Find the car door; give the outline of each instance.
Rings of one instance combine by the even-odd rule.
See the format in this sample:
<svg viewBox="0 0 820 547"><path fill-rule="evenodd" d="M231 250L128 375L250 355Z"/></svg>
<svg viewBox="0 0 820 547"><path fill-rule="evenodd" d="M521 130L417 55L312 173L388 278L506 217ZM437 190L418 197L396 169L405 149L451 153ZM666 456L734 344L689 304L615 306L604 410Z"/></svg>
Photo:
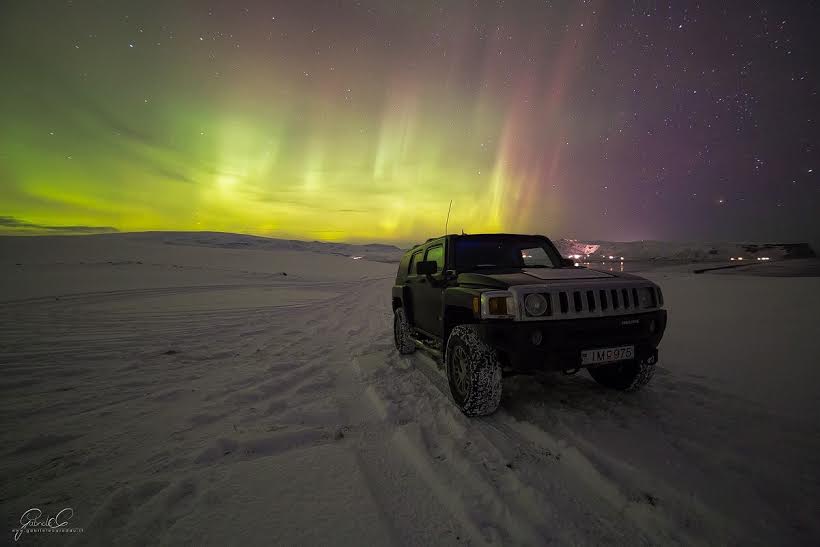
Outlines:
<svg viewBox="0 0 820 547"><path fill-rule="evenodd" d="M410 301L409 304L409 318L412 325L418 328L423 328L419 322L422 317L423 311L418 307L423 304L419 296L425 285L426 281L423 276L418 275L416 269L417 263L423 260L423 248L412 254L408 266L407 277L405 283L409 290Z"/></svg>
<svg viewBox="0 0 820 547"><path fill-rule="evenodd" d="M443 278L445 252L443 242L438 242L426 247L423 260L436 262L437 269L435 274L428 276L416 276L417 283L414 289L414 305L419 312L416 325L428 333L438 336L442 336L442 323L441 319L442 309L442 302L444 286L442 282Z"/></svg>

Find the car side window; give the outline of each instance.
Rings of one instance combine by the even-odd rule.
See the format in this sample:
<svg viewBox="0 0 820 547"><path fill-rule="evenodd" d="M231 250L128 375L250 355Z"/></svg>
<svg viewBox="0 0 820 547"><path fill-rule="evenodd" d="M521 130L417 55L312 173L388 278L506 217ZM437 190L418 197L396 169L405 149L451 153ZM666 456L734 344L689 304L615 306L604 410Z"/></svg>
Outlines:
<svg viewBox="0 0 820 547"><path fill-rule="evenodd" d="M418 262L421 255L420 251L413 254L410 259L408 269L408 275L416 275L416 263Z"/></svg>
<svg viewBox="0 0 820 547"><path fill-rule="evenodd" d="M437 265L437 273L442 271L444 266L444 250L442 245L436 245L429 248L426 253L425 258L426 261L435 261Z"/></svg>
<svg viewBox="0 0 820 547"><path fill-rule="evenodd" d="M534 248L525 248L520 250L521 256L524 266L542 266L551 267L553 266L552 262L544 249L540 247L536 247Z"/></svg>

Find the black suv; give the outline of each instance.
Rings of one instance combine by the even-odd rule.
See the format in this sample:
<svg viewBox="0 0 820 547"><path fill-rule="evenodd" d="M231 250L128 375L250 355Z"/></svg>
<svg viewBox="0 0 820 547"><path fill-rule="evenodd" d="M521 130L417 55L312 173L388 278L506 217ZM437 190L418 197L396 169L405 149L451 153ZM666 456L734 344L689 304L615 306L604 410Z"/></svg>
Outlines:
<svg viewBox="0 0 820 547"><path fill-rule="evenodd" d="M575 266L571 260L563 258L549 239L541 235L484 234L480 235L448 235L431 239L407 251L402 257L392 294L395 345L401 354L412 353L418 347L430 352L445 369L453 398L465 414L473 416L493 413L500 403L503 375L551 370L573 373L586 367L594 379L605 386L631 391L647 383L653 375L658 356L657 347L665 330L667 317L660 288L646 279L629 274L597 271Z"/></svg>

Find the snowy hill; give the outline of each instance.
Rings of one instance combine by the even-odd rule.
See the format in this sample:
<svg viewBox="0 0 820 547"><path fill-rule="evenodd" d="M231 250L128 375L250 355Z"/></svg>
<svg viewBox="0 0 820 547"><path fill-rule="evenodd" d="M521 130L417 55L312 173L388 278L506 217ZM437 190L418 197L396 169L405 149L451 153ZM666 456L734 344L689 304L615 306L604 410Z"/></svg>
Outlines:
<svg viewBox="0 0 820 547"><path fill-rule="evenodd" d="M740 257L746 260L754 260L759 257L774 260L790 258L805 258L814 257L815 253L807 243L740 243L718 242L675 242L646 240L630 242L617 242L596 240L586 241L571 239L559 239L554 242L563 256L575 256L597 258L621 257L630 261L654 261L659 260L695 262L702 261L710 261L723 262Z"/></svg>
<svg viewBox="0 0 820 547"><path fill-rule="evenodd" d="M741 257L745 260L754 260L758 257L776 260L791 258L808 258L817 256L807 243L738 243L716 242L676 242L647 240L630 242L617 242L597 240L558 239L553 241L563 256L572 256L609 259L646 262L663 261L686 262L725 262L733 258ZM376 243L368 244L357 244L281 239L234 233L211 232L148 231L89 235L83 236L40 236L45 237L80 237L90 240L171 245L176 246L240 249L259 251L301 251L342 256L378 262L397 263L400 259L404 249L394 245Z"/></svg>
<svg viewBox="0 0 820 547"><path fill-rule="evenodd" d="M398 262L403 251L396 246L375 243L362 245L343 243L336 243L280 239L242 234L215 232L193 232L150 231L140 232L94 235L89 237L109 239L123 239L144 242L157 242L169 245L179 245L233 249L276 250L305 251L339 255L347 257L359 257L363 259L381 262Z"/></svg>

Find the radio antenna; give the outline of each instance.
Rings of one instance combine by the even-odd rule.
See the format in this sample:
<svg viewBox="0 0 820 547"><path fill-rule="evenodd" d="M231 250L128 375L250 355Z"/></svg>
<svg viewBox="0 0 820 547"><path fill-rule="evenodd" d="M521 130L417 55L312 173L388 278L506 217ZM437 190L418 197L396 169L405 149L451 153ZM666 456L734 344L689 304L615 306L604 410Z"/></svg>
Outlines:
<svg viewBox="0 0 820 547"><path fill-rule="evenodd" d="M445 225L445 235L447 235L448 226L449 222L449 218L451 210L452 204L452 200L450 200L450 203L448 209L447 217Z"/></svg>

